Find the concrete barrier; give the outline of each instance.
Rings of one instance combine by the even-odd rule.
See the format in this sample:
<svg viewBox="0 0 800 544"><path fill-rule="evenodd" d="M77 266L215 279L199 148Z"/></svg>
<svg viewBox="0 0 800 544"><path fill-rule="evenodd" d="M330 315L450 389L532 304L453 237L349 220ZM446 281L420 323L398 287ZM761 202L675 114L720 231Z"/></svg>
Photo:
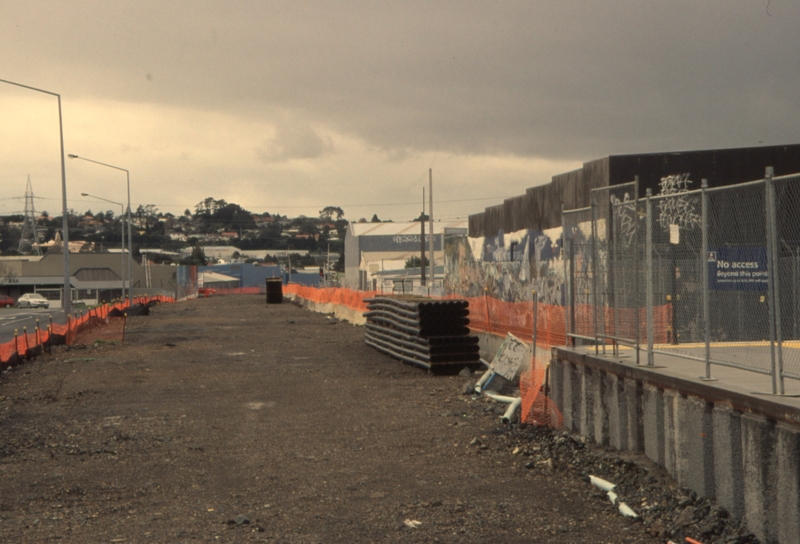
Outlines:
<svg viewBox="0 0 800 544"><path fill-rule="evenodd" d="M763 542L800 542L800 407L776 397L753 395L727 390L719 383L678 377L674 372L658 372L646 367L620 363L578 350L553 348L550 369L550 397L562 413L565 428L599 444L607 444L622 451L639 451L668 471L680 485L694 490L698 495L714 499L735 518L744 519L749 529Z"/></svg>
<svg viewBox="0 0 800 544"><path fill-rule="evenodd" d="M337 304L331 303L320 303L300 297L292 293L284 293L284 298L293 302L308 310L320 313L332 314L338 319L348 322L355 325L362 325L367 322L361 311Z"/></svg>
<svg viewBox="0 0 800 544"><path fill-rule="evenodd" d="M742 462L741 414L725 404L715 404L712 412L715 485L715 497L719 505L727 509L734 517L741 519L744 514L744 502Z"/></svg>

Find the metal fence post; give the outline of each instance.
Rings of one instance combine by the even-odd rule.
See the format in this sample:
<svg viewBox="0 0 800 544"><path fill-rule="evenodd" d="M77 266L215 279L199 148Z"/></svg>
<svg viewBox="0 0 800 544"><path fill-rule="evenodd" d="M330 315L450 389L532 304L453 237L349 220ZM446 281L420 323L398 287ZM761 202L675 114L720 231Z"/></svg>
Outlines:
<svg viewBox="0 0 800 544"><path fill-rule="evenodd" d="M567 241L567 227L564 218L564 205L562 202L561 207L561 221L562 231L561 238L562 242L561 247L562 258L564 267L564 278L563 289L565 332L565 345L570 346L570 333L573 332L570 327L569 316L571 304L570 290L573 279L568 275L568 262L567 264L568 254L566 249Z"/></svg>
<svg viewBox="0 0 800 544"><path fill-rule="evenodd" d="M532 289L533 309L533 327L532 336L532 354L534 361L536 360L537 340L537 322L538 306L537 291Z"/></svg>
<svg viewBox="0 0 800 544"><path fill-rule="evenodd" d="M634 281L634 288L635 296L633 305L635 309L635 317L634 321L635 331L635 341L636 365L640 364L640 353L641 349L640 334L640 304L639 300L640 292L640 287L639 278L640 274L639 247L638 229L639 219L638 211L639 201L639 177L637 174L634 178L634 227L633 232L634 246L634 266L635 270Z"/></svg>
<svg viewBox="0 0 800 544"><path fill-rule="evenodd" d="M487 316L487 322L488 332L492 332L491 316L489 307L488 298L488 287L484 287L484 297L485 305Z"/></svg>
<svg viewBox="0 0 800 544"><path fill-rule="evenodd" d="M608 306L612 313L613 323L609 323L612 328L611 332L613 350L613 355L617 356L618 345L617 337L621 336L620 325L620 312L618 306L616 268L619 262L616 225L613 201L607 192L605 198L606 217L605 224L606 254L606 264L604 268L604 294L604 306ZM603 319L603 333L608 333Z"/></svg>
<svg viewBox="0 0 800 544"><path fill-rule="evenodd" d="M778 390L781 395L785 394L783 370L782 330L781 321L779 255L777 209L774 180L774 170L771 166L766 168L765 176L768 199L768 205L772 212L767 215L771 218L770 238L768 242L768 253L772 255L772 261L774 270L771 274L773 281L772 293L774 302L772 312L774 312L775 333L777 352L775 374L778 384Z"/></svg>
<svg viewBox="0 0 800 544"><path fill-rule="evenodd" d="M654 366L653 341L653 239L652 212L651 191L648 187L646 191L646 284L646 312L647 334L647 366Z"/></svg>
<svg viewBox="0 0 800 544"><path fill-rule="evenodd" d="M704 380L714 380L711 376L710 349L710 297L709 274L708 207L708 195L707 191L708 185L707 179L701 179L701 224L702 246L700 261L703 288L702 289L702 300L703 322L705 370L705 376L700 378Z"/></svg>
<svg viewBox="0 0 800 544"><path fill-rule="evenodd" d="M793 318L793 337L797 339L800 334L798 331L798 306L798 299L800 294L798 288L800 285L800 247L798 247L796 254L793 250L792 255L793 272L792 276L793 296L792 314Z"/></svg>
<svg viewBox="0 0 800 544"><path fill-rule="evenodd" d="M772 393L776 395L778 390L777 377L777 365L776 360L775 337L776 328L775 327L775 266L772 248L772 238L775 225L773 216L774 210L772 199L773 194L771 190L772 184L771 176L772 172L772 167L767 167L765 174L765 192L764 196L766 212L766 239L765 241L767 261L768 295L768 306L770 349L770 365L772 381Z"/></svg>
<svg viewBox="0 0 800 544"><path fill-rule="evenodd" d="M598 267L597 262L598 258L597 239L597 225L596 208L594 200L594 193L590 193L591 207L592 258L592 268L593 306L594 338L595 336L595 354L599 354L598 325Z"/></svg>

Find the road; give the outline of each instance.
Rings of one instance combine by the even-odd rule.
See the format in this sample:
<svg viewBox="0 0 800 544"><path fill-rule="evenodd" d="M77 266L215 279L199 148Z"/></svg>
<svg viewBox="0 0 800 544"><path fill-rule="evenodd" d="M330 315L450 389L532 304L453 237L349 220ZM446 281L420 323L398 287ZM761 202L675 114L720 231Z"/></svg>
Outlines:
<svg viewBox="0 0 800 544"><path fill-rule="evenodd" d="M387 357L365 345L363 329L287 304L266 305L261 296L235 294L155 306L148 315L129 318L125 343L102 343L78 353L61 348L21 366L0 378L0 541L9 542L158 542L407 543L411 542L482 543L579 542L649 544L666 541L644 533L644 524L622 517L603 492L596 496L580 470L621 483L618 474L586 465L566 456L554 440L568 441L559 432L529 439L499 421L505 406L462 394L467 377L431 375ZM630 485L638 508L643 481ZM665 484L658 481L658 504L663 504Z"/></svg>
<svg viewBox="0 0 800 544"><path fill-rule="evenodd" d="M38 318L41 329L45 329L52 315L53 323L66 324L65 312L61 309L32 309L2 308L0 311L0 343L4 343L13 339L15 330L19 330L20 334L25 326L28 332L34 332L36 325L36 321Z"/></svg>

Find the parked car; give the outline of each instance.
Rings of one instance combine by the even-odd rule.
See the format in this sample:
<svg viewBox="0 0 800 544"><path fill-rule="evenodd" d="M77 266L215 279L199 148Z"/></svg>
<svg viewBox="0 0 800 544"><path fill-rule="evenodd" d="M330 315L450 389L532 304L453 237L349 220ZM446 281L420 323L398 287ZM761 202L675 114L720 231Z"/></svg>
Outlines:
<svg viewBox="0 0 800 544"><path fill-rule="evenodd" d="M14 302L13 298L10 297L5 295L0 295L0 307L12 307L14 306Z"/></svg>
<svg viewBox="0 0 800 544"><path fill-rule="evenodd" d="M202 298L208 297L214 294L216 294L216 290L212 288L208 288L202 287L204 288L198 288L198 296Z"/></svg>
<svg viewBox="0 0 800 544"><path fill-rule="evenodd" d="M40 294L36 293L28 293L19 297L17 304L17 308L33 308L38 307L45 308L49 308L49 301L44 297Z"/></svg>

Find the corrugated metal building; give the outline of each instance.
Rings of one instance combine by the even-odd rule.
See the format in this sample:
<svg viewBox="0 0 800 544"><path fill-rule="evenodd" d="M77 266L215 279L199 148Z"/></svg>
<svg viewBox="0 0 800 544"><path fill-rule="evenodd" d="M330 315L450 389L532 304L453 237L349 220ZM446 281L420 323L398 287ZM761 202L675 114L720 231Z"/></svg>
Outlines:
<svg viewBox="0 0 800 544"><path fill-rule="evenodd" d="M402 269L409 258L420 255L421 245L421 228L419 222L384 222L382 223L349 223L345 238L345 277L344 286L354 289L365 290L376 290L380 281L376 273L385 270ZM434 237L435 263L440 266L443 262L443 237L445 230L460 229L466 234L468 225L466 221L450 222L442 222L434 221ZM430 244L429 222L425 222L425 248L426 258L430 260L429 250Z"/></svg>
<svg viewBox="0 0 800 544"><path fill-rule="evenodd" d="M503 204L486 208L483 212L469 216L469 237L492 237L501 232L508 233L529 229L538 231L561 226L561 211L588 207L591 189L631 182L638 176L638 192L641 198L649 188L654 195L659 193L661 177L687 173L694 182L693 189L700 189L700 179L707 179L710 187L725 186L764 178L766 166L773 166L776 176L800 172L800 144L789 145L626 155L613 155L584 163L581 169L553 176L550 183L527 189L525 194L505 200Z"/></svg>

